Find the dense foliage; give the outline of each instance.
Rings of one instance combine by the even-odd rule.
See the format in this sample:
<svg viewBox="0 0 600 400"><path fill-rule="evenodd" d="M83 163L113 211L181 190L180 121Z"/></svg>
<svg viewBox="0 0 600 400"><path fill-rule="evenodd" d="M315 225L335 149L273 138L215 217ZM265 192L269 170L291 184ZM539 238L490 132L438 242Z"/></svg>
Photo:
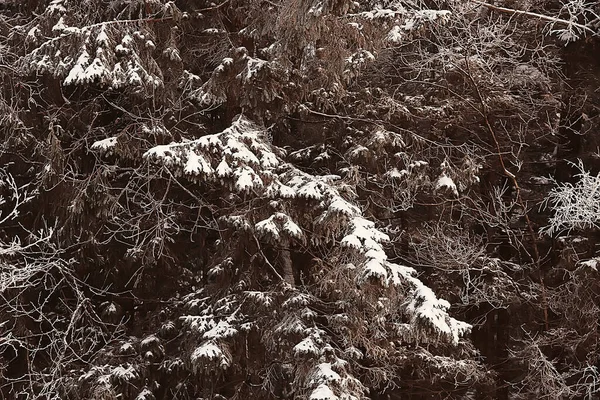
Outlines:
<svg viewBox="0 0 600 400"><path fill-rule="evenodd" d="M600 156L596 137L600 124L600 8L586 0L474 1L225 0L220 2L182 0L0 0L0 392L5 399L282 399L345 400L374 398L531 399L593 398L599 395L600 252L596 247L600 217Z"/></svg>

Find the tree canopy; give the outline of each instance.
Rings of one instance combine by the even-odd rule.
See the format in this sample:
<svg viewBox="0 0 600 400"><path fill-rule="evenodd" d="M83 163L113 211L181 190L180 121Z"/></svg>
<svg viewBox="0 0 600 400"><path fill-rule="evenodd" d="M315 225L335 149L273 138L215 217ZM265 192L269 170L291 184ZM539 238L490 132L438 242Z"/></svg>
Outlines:
<svg viewBox="0 0 600 400"><path fill-rule="evenodd" d="M321 400L406 399L584 399L600 394L597 322L600 316L598 172L600 10L595 2L580 0L497 1L421 0L350 1L346 0L29 0L0 2L0 392L6 399L298 399Z"/></svg>

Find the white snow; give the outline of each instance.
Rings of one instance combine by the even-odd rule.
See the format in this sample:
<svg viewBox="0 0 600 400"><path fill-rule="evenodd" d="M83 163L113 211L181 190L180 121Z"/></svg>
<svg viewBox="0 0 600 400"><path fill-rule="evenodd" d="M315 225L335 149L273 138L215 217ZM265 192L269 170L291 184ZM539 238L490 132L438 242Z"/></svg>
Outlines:
<svg viewBox="0 0 600 400"><path fill-rule="evenodd" d="M303 293L297 293L286 300L282 303L282 307L285 308L292 308L298 306L307 306L311 301L311 296L307 294Z"/></svg>
<svg viewBox="0 0 600 400"><path fill-rule="evenodd" d="M245 69L246 73L243 79L244 82L248 82L257 75L260 70L265 67L268 63L267 61L255 58L249 57L248 62Z"/></svg>
<svg viewBox="0 0 600 400"><path fill-rule="evenodd" d="M307 329L303 321L295 315L291 314L292 315L285 316L279 325L274 330L278 333L289 335L307 334ZM312 340L314 341L314 337Z"/></svg>
<svg viewBox="0 0 600 400"><path fill-rule="evenodd" d="M387 144L391 145L397 148L403 148L407 146L403 139L399 134L382 129L379 129L374 132L370 138L367 143L368 146L377 148Z"/></svg>
<svg viewBox="0 0 600 400"><path fill-rule="evenodd" d="M308 14L313 16L316 17L320 17L323 12L323 2L319 1L316 5L311 6L311 7L308 12Z"/></svg>
<svg viewBox="0 0 600 400"><path fill-rule="evenodd" d="M372 249L383 250L379 242L389 241L389 236L375 228L374 222L368 220L360 216L357 216L352 219L351 223L352 231L351 235L363 240L366 244L366 250Z"/></svg>
<svg viewBox="0 0 600 400"><path fill-rule="evenodd" d="M389 32L387 36L387 40L393 43L400 43L404 37L404 34L398 25L395 25Z"/></svg>
<svg viewBox="0 0 600 400"><path fill-rule="evenodd" d="M323 194L321 190L320 191L320 186L319 182L314 181L310 181L297 188L296 189L298 197L302 197L307 199L311 199L320 200L323 198Z"/></svg>
<svg viewBox="0 0 600 400"><path fill-rule="evenodd" d="M351 346L344 350L344 353L348 358L358 360L362 359L364 356L362 352L357 348L353 346Z"/></svg>
<svg viewBox="0 0 600 400"><path fill-rule="evenodd" d="M172 165L176 159L175 156L179 146L180 148L182 144L171 144L167 145L162 145L156 146L148 150L142 157L147 158L153 159L151 158L161 159L164 163L168 165Z"/></svg>
<svg viewBox="0 0 600 400"><path fill-rule="evenodd" d="M156 346L160 346L160 339L154 335L151 335L142 340L140 344L142 348L152 347Z"/></svg>
<svg viewBox="0 0 600 400"><path fill-rule="evenodd" d="M377 283L382 287L396 286L406 297L407 313L411 318L409 325L413 337L430 338L432 331L454 343L469 329L469 325L448 316L449 303L437 298L434 293L417 278L415 269L389 262L383 245L390 240L373 222L363 217L360 208L339 194L345 182L336 183L340 176L317 176L306 173L282 161L276 148L266 141L266 131L242 116L232 122L231 126L219 133L202 137L196 140L155 147L146 152L144 157L174 169L181 175L193 175L204 169L202 160L218 165L216 172L225 188L245 195L228 197L246 202L251 194L253 199L264 199L264 203L256 201L257 207L243 208L240 215L227 215L220 218L234 229L253 232L273 240L279 240L286 235L303 240L306 233L310 232L310 239L343 246L358 259L352 261L356 267L350 271L359 286L368 283ZM231 322L218 324L212 317L185 320L191 326L209 339L215 340L229 328L240 329ZM304 322L312 317L308 311L304 321L295 313L285 317L275 330L279 333L308 336L308 329ZM194 351L194 360L225 358L221 365L229 365L223 350L215 343L209 341ZM306 221L306 216L296 217L295 203L285 199L300 199L307 204L309 215L320 215L305 226L301 226L295 221ZM296 355L320 351L318 340L310 336L293 347ZM401 175L408 174L411 169L426 166L424 161L412 161ZM441 188L453 188L450 177L437 182ZM376 148L387 132L382 132L371 141ZM224 266L215 266L208 273L221 274L224 270ZM308 304L309 298L294 298L294 300ZM277 212L264 215L272 206ZM288 308L292 303L291 299L281 305ZM294 219L280 210L289 210ZM325 388L316 394L326 394ZM399 138L398 147L404 145Z"/></svg>
<svg viewBox="0 0 600 400"><path fill-rule="evenodd" d="M262 181L258 175L250 167L244 166L243 167L236 169L234 173L234 177L236 178L235 189L240 192L248 192L256 188L262 187Z"/></svg>
<svg viewBox="0 0 600 400"><path fill-rule="evenodd" d="M349 247L353 248L358 250L362 248L362 243L360 239L357 236L353 235L348 235L343 238L341 242L342 246Z"/></svg>
<svg viewBox="0 0 600 400"><path fill-rule="evenodd" d="M234 159L238 160L246 164L252 164L256 165L260 164L259 160L255 154L251 152L249 148L234 137L227 140L225 152L226 154L231 152Z"/></svg>
<svg viewBox="0 0 600 400"><path fill-rule="evenodd" d="M339 400L339 399L328 386L324 384L320 384L317 388L313 390L310 396L309 400Z"/></svg>
<svg viewBox="0 0 600 400"><path fill-rule="evenodd" d="M195 370L200 370L199 366L203 363L207 362L211 362L218 361L217 365L222 368L226 368L230 366L231 360L226 356L221 348L214 343L209 341L203 344L195 349L191 356L191 361L194 366Z"/></svg>
<svg viewBox="0 0 600 400"><path fill-rule="evenodd" d="M229 322L223 321L219 321L216 326L204 333L203 338L206 339L216 339L229 338L234 336L239 332L228 323Z"/></svg>
<svg viewBox="0 0 600 400"><path fill-rule="evenodd" d="M162 123L153 123L149 125L145 124L142 124L142 132L153 135L167 135L170 133L169 132Z"/></svg>
<svg viewBox="0 0 600 400"><path fill-rule="evenodd" d="M202 31L202 33L209 34L216 34L221 32L222 31L216 28L207 28Z"/></svg>
<svg viewBox="0 0 600 400"><path fill-rule="evenodd" d="M85 46L79 57L75 64L71 69L64 81L64 85L79 84L83 84L92 82L98 79L102 79L110 76L111 72L107 69L102 60L104 57L103 49L99 47L96 51L96 56L90 64L90 56Z"/></svg>
<svg viewBox="0 0 600 400"><path fill-rule="evenodd" d="M229 165L228 164L225 158L223 158L219 164L216 169L217 176L221 178L223 178L228 177L232 175L233 171Z"/></svg>
<svg viewBox="0 0 600 400"><path fill-rule="evenodd" d="M259 291L245 291L244 294L249 298L265 307L269 308L274 304L274 300L272 295L271 294Z"/></svg>
<svg viewBox="0 0 600 400"><path fill-rule="evenodd" d="M405 169L399 170L395 167L393 167L393 168L385 173L385 175L391 178L396 179L401 179L409 175L409 172Z"/></svg>
<svg viewBox="0 0 600 400"><path fill-rule="evenodd" d="M64 21L64 17L61 16L55 25L53 26L52 31L55 32L61 32L67 28L67 26Z"/></svg>
<svg viewBox="0 0 600 400"><path fill-rule="evenodd" d="M304 237L301 229L290 217L283 213L278 212L266 219L257 223L255 226L256 231L261 234L268 236L276 240L280 240L280 234L282 231L291 237L301 239Z"/></svg>
<svg viewBox="0 0 600 400"><path fill-rule="evenodd" d="M294 221L292 221L289 217L285 223L284 222L283 228L284 232L285 232L291 236L299 239L304 237L302 230Z"/></svg>
<svg viewBox="0 0 600 400"><path fill-rule="evenodd" d="M442 173L436 182L435 187L435 191L446 189L448 190L456 196L458 196L458 190L456 185L453 180L444 173Z"/></svg>
<svg viewBox="0 0 600 400"><path fill-rule="evenodd" d="M180 55L179 50L175 48L169 47L168 47L164 50L163 51L163 55L173 62L180 62L182 61Z"/></svg>
<svg viewBox="0 0 600 400"><path fill-rule="evenodd" d="M435 329L437 333L449 338L456 344L461 336L470 329L470 325L456 320L448 316L447 311L450 305L447 301L438 299L430 288L426 286L418 279L413 276L417 273L414 269L389 262L381 243L389 240L388 236L376 228L373 222L367 220L362 217L354 217L351 222L352 229L351 233L342 239L342 245L356 249L364 254L365 262L362 268L361 281L366 281L372 278L378 280L385 286L392 284L398 286L408 283L413 287L412 300L408 307L408 311L414 316L413 324L416 326L423 321Z"/></svg>
<svg viewBox="0 0 600 400"><path fill-rule="evenodd" d="M431 289L423 284L420 280L411 276L403 275L415 287L412 300L408 307L408 311L413 314L413 323L419 324L422 321L434 328L437 333L448 337L456 345L461 337L471 329L471 325L450 317L447 313L450 305L446 300L438 299Z"/></svg>
<svg viewBox="0 0 600 400"><path fill-rule="evenodd" d="M94 142L90 147L91 150L96 150L102 152L106 152L117 144L117 137L115 136L116 137L111 137L101 140Z"/></svg>
<svg viewBox="0 0 600 400"><path fill-rule="evenodd" d="M420 10L416 12L416 15L420 18L430 21L433 21L439 19L446 20L451 16L451 12L448 10L436 10L426 9L424 10Z"/></svg>
<svg viewBox="0 0 600 400"><path fill-rule="evenodd" d="M222 135L218 134L210 134L212 135L208 135L204 136L197 140L197 142L200 147L204 149L209 149L213 147L217 149L222 149L222 145L221 140Z"/></svg>
<svg viewBox="0 0 600 400"><path fill-rule="evenodd" d="M296 356L307 355L312 355L317 356L321 353L311 338L304 338L301 342L294 346L293 351Z"/></svg>
<svg viewBox="0 0 600 400"><path fill-rule="evenodd" d="M214 171L209 161L202 156L191 150L187 152L187 161L184 168L184 173L191 175L198 175L203 174L207 177L213 175Z"/></svg>
<svg viewBox="0 0 600 400"><path fill-rule="evenodd" d="M279 233L279 229L276 224L272 215L271 217L256 224L255 227L257 232L264 235L268 235L272 236L276 241L280 237Z"/></svg>
<svg viewBox="0 0 600 400"><path fill-rule="evenodd" d="M135 400L148 400L155 399L155 397L151 391L147 388L145 388L136 396Z"/></svg>
<svg viewBox="0 0 600 400"><path fill-rule="evenodd" d="M122 41L121 42L123 46L129 46L133 43L133 39L130 35L126 34L122 39Z"/></svg>
<svg viewBox="0 0 600 400"><path fill-rule="evenodd" d="M217 134L207 135L196 140L184 143L174 143L164 146L158 146L146 152L144 157L161 162L169 166L181 168L183 174L196 176L200 173L211 175L215 172L220 179L232 178L234 191L248 193L253 190L263 189L263 180L257 171L268 176L268 170L279 165L279 158L262 143L260 135L262 133L254 124L243 117L234 120L230 127ZM212 168L212 161L218 162L216 172ZM266 171L260 170L261 165Z"/></svg>
<svg viewBox="0 0 600 400"><path fill-rule="evenodd" d="M119 353L124 354L131 354L135 352L135 348L133 346L130 342L125 342L127 343L122 344L120 348L119 349Z"/></svg>
<svg viewBox="0 0 600 400"><path fill-rule="evenodd" d="M115 53L121 55L126 55L131 53L131 50L121 44L118 44L115 48Z"/></svg>
<svg viewBox="0 0 600 400"><path fill-rule="evenodd" d="M336 196L333 201L329 204L328 209L330 212L342 214L349 217L358 216L361 212L359 208L351 204L347 201L342 198L343 197Z"/></svg>
<svg viewBox="0 0 600 400"><path fill-rule="evenodd" d="M143 84L143 81L141 77L137 71L133 70L132 69L129 73L128 77L129 79L128 80L129 84L133 85L134 86L138 86Z"/></svg>
<svg viewBox="0 0 600 400"><path fill-rule="evenodd" d="M278 158L272 152L266 151L261 151L261 155L260 162L261 166L268 169L273 168L279 165L280 163Z"/></svg>
<svg viewBox="0 0 600 400"><path fill-rule="evenodd" d="M269 184L266 191L266 195L270 198L294 198L297 194L295 190L288 186L282 183L277 180L275 180Z"/></svg>
<svg viewBox="0 0 600 400"><path fill-rule="evenodd" d="M100 58L102 55L102 49L98 47L97 51L97 55L92 62L86 69L82 78L86 82L92 82L99 78L106 77L110 75L110 71L106 68Z"/></svg>
<svg viewBox="0 0 600 400"><path fill-rule="evenodd" d="M27 40L30 41L34 41L41 35L41 31L37 25L36 25L29 30L27 34Z"/></svg>
<svg viewBox="0 0 600 400"><path fill-rule="evenodd" d="M85 83L85 71L89 63L90 58L89 54L85 48L79 56L75 64L64 81L64 85L69 85L74 84Z"/></svg>
<svg viewBox="0 0 600 400"><path fill-rule="evenodd" d="M50 15L52 15L56 13L61 14L66 12L66 8L63 6L64 0L52 0L46 10L46 12Z"/></svg>
<svg viewBox="0 0 600 400"><path fill-rule="evenodd" d="M366 13L362 13L368 18L394 18L397 24L392 27L387 36L387 40L393 43L398 43L402 41L406 35L405 34L420 28L423 24L433 22L439 19L442 23L447 21L451 14L449 10L418 10L411 13L401 7L399 11L387 10L376 10ZM403 23L399 23L401 19L396 17L404 17Z"/></svg>
<svg viewBox="0 0 600 400"><path fill-rule="evenodd" d="M352 159L356 159L370 153L370 151L367 147L360 145L358 145L349 150L348 156L352 158Z"/></svg>
<svg viewBox="0 0 600 400"><path fill-rule="evenodd" d="M385 267L385 259L379 258L372 258L367 261L364 265L363 280L367 280L373 278L382 282L386 281L388 277L388 273Z"/></svg>
<svg viewBox="0 0 600 400"><path fill-rule="evenodd" d="M252 226L250 224L247 219L242 216L236 215L232 216L226 216L222 218L228 222L228 223L234 227L239 230L246 231L250 231L252 230Z"/></svg>
<svg viewBox="0 0 600 400"><path fill-rule="evenodd" d="M316 370L312 374L310 384L325 383L338 382L342 379L340 375L336 372L332 370L332 363L322 363L316 366Z"/></svg>
<svg viewBox="0 0 600 400"><path fill-rule="evenodd" d="M600 263L600 259L596 258L592 259L585 261L579 263L581 266L593 269L595 271L597 271L598 264Z"/></svg>
<svg viewBox="0 0 600 400"><path fill-rule="evenodd" d="M443 301L438 300L432 290L424 285L420 285L416 289L409 307L416 317L426 319L436 327L440 331L444 333L449 334L451 331L446 321L446 317L447 303Z"/></svg>
<svg viewBox="0 0 600 400"><path fill-rule="evenodd" d="M180 317L181 320L194 332L202 335L216 326L215 316L211 314L212 315L194 316L188 316Z"/></svg>
<svg viewBox="0 0 600 400"><path fill-rule="evenodd" d="M119 88L123 86L125 84L126 80L126 74L120 62L117 62L114 66L112 72L112 87L115 88Z"/></svg>
<svg viewBox="0 0 600 400"><path fill-rule="evenodd" d="M109 315L113 315L117 313L117 308L115 304L111 302L109 306L106 309L106 313Z"/></svg>
<svg viewBox="0 0 600 400"><path fill-rule="evenodd" d="M121 382L130 382L136 379L138 376L137 372L133 366L129 365L125 367L121 366L116 367L112 370L111 375Z"/></svg>
<svg viewBox="0 0 600 400"><path fill-rule="evenodd" d="M107 46L109 45L109 39L107 34L106 33L106 26L104 25L102 25L99 33L96 38L96 43L100 45Z"/></svg>

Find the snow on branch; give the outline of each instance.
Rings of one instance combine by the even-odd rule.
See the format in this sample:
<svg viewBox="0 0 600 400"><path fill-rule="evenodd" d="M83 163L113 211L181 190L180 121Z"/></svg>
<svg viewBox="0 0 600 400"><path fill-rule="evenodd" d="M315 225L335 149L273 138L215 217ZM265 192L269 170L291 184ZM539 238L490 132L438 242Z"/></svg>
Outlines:
<svg viewBox="0 0 600 400"><path fill-rule="evenodd" d="M449 19L452 13L448 10L420 9L407 9L402 2L393 2L385 8L377 7L372 10L359 13L357 16L367 21L379 20L384 21L386 26L392 26L386 37L387 41L393 43L399 43L404 39L417 32L427 25L435 22L442 23L446 23Z"/></svg>
<svg viewBox="0 0 600 400"><path fill-rule="evenodd" d="M107 21L78 27L66 25L69 20L75 21L78 19L60 17L50 30L46 30L46 25L56 18L56 13L65 13L58 4L48 6L47 12L42 16L49 21L41 21L27 31L26 40L36 46L20 61L25 73L49 74L64 80L62 85L83 85L95 83L116 89L128 86L139 89L147 87L155 89L163 85L162 74L158 65L151 55L155 47L151 39L152 33L140 26L139 21L127 20Z"/></svg>
<svg viewBox="0 0 600 400"><path fill-rule="evenodd" d="M412 326L416 332L434 331L440 337L455 344L470 329L469 325L451 318L448 314L449 304L444 300L438 299L433 292L418 279L414 269L390 262L383 247L390 238L362 215L361 209L340 193L341 189L352 194L337 175L318 176L309 174L282 160L282 152L267 142L264 129L241 115L233 121L231 126L220 133L204 136L197 140L154 147L146 152L144 157L152 162L164 165L176 175L198 182L211 182L219 187L258 199L263 198L277 204L279 208L287 211L275 211L265 217L264 211L224 217L234 229L250 231L268 242L277 242L295 239L314 244L348 250L357 257L356 283L362 287L372 284L379 288L395 290L407 297L407 311L412 318ZM311 351L315 340L300 342L295 350L299 353Z"/></svg>
<svg viewBox="0 0 600 400"><path fill-rule="evenodd" d="M381 243L389 240L388 236L375 228L374 223L361 217L355 217L351 223L352 227L349 234L343 238L341 245L356 249L364 255L365 260L359 280L359 284L364 284L373 280L378 281L385 286L395 286L401 288L408 285L411 300L407 310L412 317L411 321L416 332L422 332L418 336L424 339L428 336L426 332L431 330L454 344L458 344L459 339L471 330L471 325L450 317L447 312L451 305L446 300L438 299L432 290L416 277L417 272L413 268L389 262L386 254Z"/></svg>
<svg viewBox="0 0 600 400"><path fill-rule="evenodd" d="M269 170L279 165L280 161L276 154L268 147L262 138L264 132L256 125L243 116L239 116L233 122L231 126L220 133L205 136L193 141L157 146L147 151L143 157L154 162L161 163L172 169L177 176L185 176L189 179L199 181L217 181L231 186L234 191L241 193L247 193L264 188L267 184Z"/></svg>
<svg viewBox="0 0 600 400"><path fill-rule="evenodd" d="M304 239L304 235L301 228L287 215L279 212L260 222L255 225L255 228L258 233L274 239L275 240L279 240L282 234L291 237L299 239Z"/></svg>
<svg viewBox="0 0 600 400"><path fill-rule="evenodd" d="M213 341L208 341L195 349L191 356L191 360L195 373L201 373L205 367L213 368L226 369L231 365L232 361L231 355L228 349L226 349L224 345L220 345Z"/></svg>

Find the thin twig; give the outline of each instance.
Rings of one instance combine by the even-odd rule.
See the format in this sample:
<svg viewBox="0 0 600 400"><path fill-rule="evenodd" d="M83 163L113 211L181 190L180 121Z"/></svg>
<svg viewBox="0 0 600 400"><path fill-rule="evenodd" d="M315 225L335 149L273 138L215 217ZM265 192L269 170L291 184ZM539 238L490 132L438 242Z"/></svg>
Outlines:
<svg viewBox="0 0 600 400"><path fill-rule="evenodd" d="M600 34L588 26L575 22L555 17L548 16L541 14L498 6L487 3L477 0L470 0L475 3L488 8L494 10L501 12L509 13L515 15L523 15L540 19L555 23L564 24L568 26L573 26L582 30L591 33L592 35L596 35Z"/></svg>
<svg viewBox="0 0 600 400"><path fill-rule="evenodd" d="M529 233L532 241L534 254L534 262L539 272L539 278L542 291L542 298L545 326L546 330L549 330L548 309L548 302L547 302L545 286L541 272L541 259L538 247L536 235L527 211L527 209L521 195L521 190L515 175L507 169L497 136L489 120L488 109L487 105L479 89L478 85L475 81L470 70L469 61L465 55L465 60L467 75L474 87L482 109L481 112L487 129L490 133L494 142L497 153L503 172L512 182L516 191L516 197L518 204L522 207L524 216L527 224Z"/></svg>

